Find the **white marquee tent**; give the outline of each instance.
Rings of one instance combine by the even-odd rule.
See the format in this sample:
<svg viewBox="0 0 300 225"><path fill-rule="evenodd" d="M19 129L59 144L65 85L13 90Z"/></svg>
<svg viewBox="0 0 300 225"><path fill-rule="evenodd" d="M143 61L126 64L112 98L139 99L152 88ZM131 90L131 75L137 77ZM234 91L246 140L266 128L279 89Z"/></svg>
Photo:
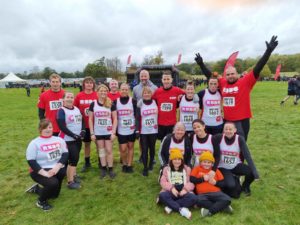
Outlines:
<svg viewBox="0 0 300 225"><path fill-rule="evenodd" d="M5 88L5 85L9 83L9 82L16 83L26 83L27 81L23 79L20 78L13 73L11 71L7 76L0 80L0 88Z"/></svg>

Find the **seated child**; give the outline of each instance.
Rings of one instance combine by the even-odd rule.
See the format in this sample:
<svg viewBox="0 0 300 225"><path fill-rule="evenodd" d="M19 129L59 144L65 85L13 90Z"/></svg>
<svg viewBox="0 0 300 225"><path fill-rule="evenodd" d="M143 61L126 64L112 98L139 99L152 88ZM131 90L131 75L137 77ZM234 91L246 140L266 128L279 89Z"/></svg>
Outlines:
<svg viewBox="0 0 300 225"><path fill-rule="evenodd" d="M201 209L201 213L202 217L211 216L221 211L232 212L232 209L230 205L231 201L230 197L224 193L220 189L224 184L224 178L221 172L217 168L216 173L212 172L212 167L215 160L213 156L210 151L205 151L200 155L199 160L200 164L198 166L194 167L191 173L190 181L195 184L196 193L198 198L197 200L197 204Z"/></svg>
<svg viewBox="0 0 300 225"><path fill-rule="evenodd" d="M190 182L190 174L191 170L188 166L184 165L183 159L183 155L179 149L173 148L175 149L170 149L169 165L164 167L162 175L160 182L162 189L159 195L159 201L166 205L165 210L166 213L169 214L173 211L178 212L187 219L191 219L192 214L188 208L193 206L197 200L197 196L193 192L194 184Z"/></svg>

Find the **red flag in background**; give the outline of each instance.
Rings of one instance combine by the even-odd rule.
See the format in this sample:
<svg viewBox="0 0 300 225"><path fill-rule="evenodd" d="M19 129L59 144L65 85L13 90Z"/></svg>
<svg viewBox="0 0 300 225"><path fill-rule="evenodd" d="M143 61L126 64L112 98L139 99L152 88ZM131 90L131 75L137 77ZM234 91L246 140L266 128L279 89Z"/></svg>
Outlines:
<svg viewBox="0 0 300 225"><path fill-rule="evenodd" d="M127 65L131 64L131 55L129 55L127 61Z"/></svg>
<svg viewBox="0 0 300 225"><path fill-rule="evenodd" d="M280 65L279 63L276 69L276 72L274 76L274 77L275 82L278 78L280 74L281 67L281 63Z"/></svg>
<svg viewBox="0 0 300 225"><path fill-rule="evenodd" d="M182 55L181 52L178 56L177 64L179 65L181 63L181 59Z"/></svg>
<svg viewBox="0 0 300 225"><path fill-rule="evenodd" d="M232 53L228 59L226 63L224 68L223 77L227 76L226 75L226 69L230 66L234 66L235 62L239 52L238 51L233 53Z"/></svg>

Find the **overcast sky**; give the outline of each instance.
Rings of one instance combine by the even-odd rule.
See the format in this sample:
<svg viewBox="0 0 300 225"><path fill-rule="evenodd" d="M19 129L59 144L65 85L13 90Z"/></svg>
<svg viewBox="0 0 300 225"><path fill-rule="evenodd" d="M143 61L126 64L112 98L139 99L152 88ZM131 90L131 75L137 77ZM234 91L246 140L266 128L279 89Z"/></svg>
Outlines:
<svg viewBox="0 0 300 225"><path fill-rule="evenodd" d="M82 71L87 63L93 62L103 56L109 58L119 56L124 69L129 54L132 54L132 62L141 63L145 55L154 55L161 49L166 63L173 64L177 61L178 54L182 52L182 62L192 62L196 52L200 52L206 61L216 60L226 58L234 51L240 51L239 58L254 57L261 56L265 49L265 40L269 40L273 34L278 35L279 45L274 53L283 54L300 53L300 3L296 0L285 1L280 0L156 0L32 0L1 0L0 17L0 72L17 72L30 71L34 66L38 66L41 70L48 65L59 72L64 71L70 72L78 70Z"/></svg>

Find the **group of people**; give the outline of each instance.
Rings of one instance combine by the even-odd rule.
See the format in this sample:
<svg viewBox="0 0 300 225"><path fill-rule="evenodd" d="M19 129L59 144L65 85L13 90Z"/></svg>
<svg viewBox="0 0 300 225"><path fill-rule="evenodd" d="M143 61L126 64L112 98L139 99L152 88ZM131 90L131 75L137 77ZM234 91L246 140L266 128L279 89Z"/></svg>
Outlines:
<svg viewBox="0 0 300 225"><path fill-rule="evenodd" d="M148 71L144 70L140 72L140 83L134 87L132 98L129 94L129 85L123 82L119 88L117 80L112 80L108 86L100 85L96 88L94 78L86 77L83 81L83 91L75 95L61 89L61 78L56 74L50 75L50 89L40 96L38 105L40 122L39 128L40 136L32 141L28 147L26 157L31 169L30 173L33 180L39 183L31 187L28 191L40 194L36 205L44 210L51 209L47 199L59 196L63 177L66 172L68 182L67 186L71 189L79 189L81 181L76 169L83 140L84 143L84 165L81 171L87 171L91 166L90 153L92 140L96 145L101 180L108 175L113 180L116 175L113 166L113 142L116 137L119 144L120 160L122 164L122 173L133 173L133 157L135 140L139 137L139 145L143 167L142 175L147 176L153 169L155 162L155 147L157 139L161 141L159 152L159 159L161 166L160 182L162 189L158 200L166 205L165 210L168 214L174 211L190 219L192 214L188 208L196 204L200 207L202 216L208 216L224 210L231 212L230 197L239 198L241 191L250 196L250 184L259 177L246 143L250 127L251 110L250 105L250 93L258 78L261 71L278 43L274 35L270 42L266 42L267 49L252 71L240 78L235 68L231 66L226 69L226 77L213 77L198 52L195 59L208 79L208 88L196 93L192 82L187 82L184 90L174 86L171 71L164 71L162 75L162 86L158 88L151 82ZM240 176L245 176L244 182L240 185ZM177 121L177 110L179 114Z"/></svg>

